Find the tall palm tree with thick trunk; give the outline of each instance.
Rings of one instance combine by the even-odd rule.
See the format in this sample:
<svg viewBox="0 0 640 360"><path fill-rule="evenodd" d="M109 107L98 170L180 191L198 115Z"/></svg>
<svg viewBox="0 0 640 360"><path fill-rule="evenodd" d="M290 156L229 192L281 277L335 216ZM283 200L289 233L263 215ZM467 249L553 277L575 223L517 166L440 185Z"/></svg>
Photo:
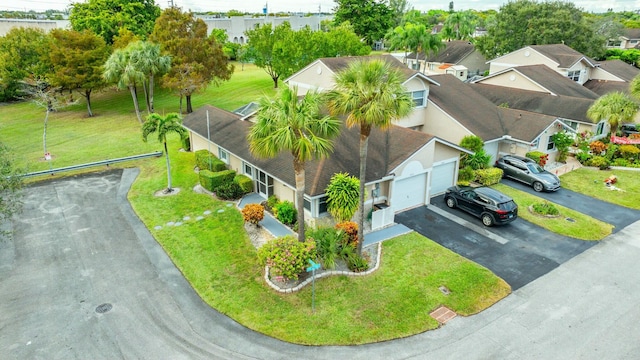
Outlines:
<svg viewBox="0 0 640 360"><path fill-rule="evenodd" d="M368 140L373 128L387 129L391 125L392 121L408 115L412 110L414 104L412 98L403 85L402 75L398 70L382 59L354 60L346 69L338 73L335 78L336 85L334 89L328 93L328 105L332 114L341 115L346 115L346 123L347 127L360 126L360 174L358 234L358 254L362 254L364 215L364 204L366 177L366 164L368 148Z"/></svg>
<svg viewBox="0 0 640 360"><path fill-rule="evenodd" d="M145 75L148 85L143 82L145 93L146 106L149 113L154 113L154 101L153 103L155 75L161 75L169 71L171 67L171 57L168 55L161 55L160 49L160 45L147 41L139 41L132 44L127 47L131 53L131 60L138 70Z"/></svg>
<svg viewBox="0 0 640 360"><path fill-rule="evenodd" d="M341 127L341 121L320 113L321 99L317 92L309 92L299 100L297 88L282 88L274 101L264 96L260 101L260 106L257 116L257 122L251 127L248 137L251 152L257 156L267 158L273 158L283 151L290 151L293 158L293 165L295 174L298 232L298 241L305 242L304 203L305 181L305 162L312 159L329 156L333 149L333 139L338 135Z"/></svg>
<svg viewBox="0 0 640 360"><path fill-rule="evenodd" d="M621 92L613 92L602 96L591 105L587 111L587 116L597 122L606 119L610 127L611 135L615 135L618 128L622 123L632 122L638 110L638 104L633 101L629 96Z"/></svg>
<svg viewBox="0 0 640 360"><path fill-rule="evenodd" d="M167 141L167 135L170 133L177 133L183 141L187 136L187 130L182 125L182 121L180 115L176 113L170 113L165 116L162 116L156 113L152 113L147 118L142 127L142 138L145 143L149 135L153 133L157 133L159 142L163 143L165 156L166 160L167 170L168 186L164 193L170 193L173 191L171 177L170 161L168 152Z"/></svg>

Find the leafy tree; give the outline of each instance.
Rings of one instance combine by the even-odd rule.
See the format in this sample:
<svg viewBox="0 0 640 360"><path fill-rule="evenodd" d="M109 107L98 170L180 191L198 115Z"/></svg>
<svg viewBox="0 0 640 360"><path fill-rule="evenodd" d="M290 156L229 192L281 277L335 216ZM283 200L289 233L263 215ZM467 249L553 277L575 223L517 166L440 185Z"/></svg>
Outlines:
<svg viewBox="0 0 640 360"><path fill-rule="evenodd" d="M603 120L607 120L610 126L611 134L615 134L620 124L632 121L638 110L638 106L627 94L620 92L611 92L601 97L594 102L587 111L587 116L597 122ZM640 82L635 79L632 81L631 88L631 93L634 94L634 86L640 86Z"/></svg>
<svg viewBox="0 0 640 360"><path fill-rule="evenodd" d="M24 80L29 78L32 79L44 79L46 75L50 72L50 67L48 59L48 53L50 38L45 34L43 30L36 28L25 28L21 27L11 29L4 37L0 37L0 101L4 101L16 99L23 96L27 96L28 89L24 88Z"/></svg>
<svg viewBox="0 0 640 360"><path fill-rule="evenodd" d="M107 82L116 83L119 89L123 89L128 88L131 93L137 118L140 123L142 123L137 95L137 84L144 82L145 74L132 63L131 54L128 47L124 49L118 49L113 52L107 60L104 66L103 76Z"/></svg>
<svg viewBox="0 0 640 360"><path fill-rule="evenodd" d="M339 223L351 220L359 205L359 194L360 184L357 177L351 176L347 173L335 173L332 177L326 190L327 200L327 207L329 212L335 219Z"/></svg>
<svg viewBox="0 0 640 360"><path fill-rule="evenodd" d="M364 39L367 44L371 45L376 41L382 39L387 32L394 25L394 13L384 1L376 0L334 0L338 4L334 9L334 24L341 24L346 21L353 25L354 30L357 35Z"/></svg>
<svg viewBox="0 0 640 360"><path fill-rule="evenodd" d="M459 145L464 148L472 151L475 152L479 151L483 149L484 144L483 140L479 136L473 135L467 135L462 138Z"/></svg>
<svg viewBox="0 0 640 360"><path fill-rule="evenodd" d="M164 116L152 112L147 118L142 127L142 138L145 143L149 135L156 132L158 136L158 141L162 143L164 147L167 169L168 186L164 193L170 193L173 191L171 177L170 161L168 153L167 141L167 135L174 133L178 134L183 141L188 135L187 130L182 125L182 121L179 114L175 113L170 113Z"/></svg>
<svg viewBox="0 0 640 360"><path fill-rule="evenodd" d="M248 137L250 151L254 154L261 157L273 158L283 151L290 151L293 157L293 166L295 174L298 233L298 241L305 242L304 204L305 180L305 162L314 158L327 157L333 150L333 139L339 134L341 122L329 116L322 116L320 112L321 101L318 93L308 92L302 99L298 100L298 89L285 87L279 93L277 98L273 101L266 97L261 98L256 123L251 127Z"/></svg>
<svg viewBox="0 0 640 360"><path fill-rule="evenodd" d="M15 162L12 154L9 148L0 142L0 222L4 223L10 220L13 215L21 210L22 203L21 200L22 176L23 170L15 166ZM10 235L5 231L1 231L0 234L4 236Z"/></svg>
<svg viewBox="0 0 640 360"><path fill-rule="evenodd" d="M313 31L307 27L297 31L293 31L289 23L285 22L273 28L271 24L265 24L245 33L249 39L247 53L256 65L264 69L274 81L274 87L278 88L278 81L282 76L286 78L318 58L325 57L356 55L365 55L370 52L370 48L362 43L349 25L345 24L333 27L329 32Z"/></svg>
<svg viewBox="0 0 640 360"><path fill-rule="evenodd" d="M129 30L124 28L120 28L117 35L113 39L112 49L119 49L127 47L131 43L141 40L140 37L135 34Z"/></svg>
<svg viewBox="0 0 640 360"><path fill-rule="evenodd" d="M233 72L234 67L229 62L222 49L221 45L213 38L207 36L207 27L203 19L196 19L192 13L184 13L178 8L172 7L164 10L157 20L150 40L160 44L162 52L171 56L172 66L170 71L162 77L162 82L164 86L177 92L181 100L183 96L186 98L188 114L193 111L191 100L193 94L208 87L212 83L217 84L222 81L229 80Z"/></svg>
<svg viewBox="0 0 640 360"><path fill-rule="evenodd" d="M71 30L53 29L50 34L52 38L51 47L49 54L53 70L48 77L51 85L72 91L76 90L86 98L88 115L89 117L93 116L91 105L91 94L93 90L98 90L106 86L102 73L102 68L109 55L109 49L102 38L87 30L80 32Z"/></svg>
<svg viewBox="0 0 640 360"><path fill-rule="evenodd" d="M445 21L443 25L443 38L447 40L467 40L471 39L475 30L475 15L470 11L464 11L460 12L455 12L450 14Z"/></svg>
<svg viewBox="0 0 640 360"><path fill-rule="evenodd" d="M393 15L393 26L398 26L402 24L403 18L406 13L411 10L411 4L406 0L389 0L389 7Z"/></svg>
<svg viewBox="0 0 640 360"><path fill-rule="evenodd" d="M145 91L145 97L148 113L154 113L154 90L155 76L167 73L171 67L171 57L167 55L162 55L160 51L160 45L147 41L138 41L129 45L127 48L129 52L132 65L139 71L144 74L147 81L142 83Z"/></svg>
<svg viewBox="0 0 640 360"><path fill-rule="evenodd" d="M112 44L115 37L121 28L127 29L142 39L146 39L153 29L156 20L160 14L161 10L156 4L154 0L88 0L85 2L74 2L71 6L71 12L69 18L72 28L77 31L89 30L103 38L107 44Z"/></svg>
<svg viewBox="0 0 640 360"><path fill-rule="evenodd" d="M392 120L401 118L409 114L413 107L413 101L404 87L402 77L399 71L383 60L373 59L374 60L354 61L344 70L338 73L335 78L335 89L328 93L328 106L332 114L346 115L346 123L348 127L358 126L360 130L360 173L359 206L358 239L363 239L364 209L364 188L366 181L366 163L369 137L373 128L387 129L391 124ZM358 244L358 254L362 255L362 240Z"/></svg>
<svg viewBox="0 0 640 360"><path fill-rule="evenodd" d="M555 44L563 43L579 52L592 57L600 57L604 52L604 46L606 39L595 34L594 30L583 16L583 12L570 2L556 1L537 2L533 0L516 0L504 4L496 15L493 23L488 25L486 35L477 39L477 46L486 58L493 58L516 50L528 45Z"/></svg>

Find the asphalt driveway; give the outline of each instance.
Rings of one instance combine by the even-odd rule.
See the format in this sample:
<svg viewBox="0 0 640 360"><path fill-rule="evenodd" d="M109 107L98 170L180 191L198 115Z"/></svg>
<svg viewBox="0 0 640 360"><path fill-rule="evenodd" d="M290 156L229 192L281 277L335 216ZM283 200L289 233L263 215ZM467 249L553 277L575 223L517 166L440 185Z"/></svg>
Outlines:
<svg viewBox="0 0 640 360"><path fill-rule="evenodd" d="M442 195L432 199L430 205L407 211L396 215L396 221L435 241L453 251L471 260L488 268L508 283L515 290L548 273L563 263L596 244L596 242L578 240L556 234L519 218L507 225L484 228L480 220L458 209L450 209L444 204ZM451 220L453 217L461 219L465 226Z"/></svg>
<svg viewBox="0 0 640 360"><path fill-rule="evenodd" d="M640 270L640 222L630 226L563 264L560 268L517 291L480 314L467 317L458 316L439 329L392 341L358 346L302 346L281 342L247 329L203 303L137 217L126 200L126 192L138 173L135 169L88 175L41 183L27 188L24 212L13 220L14 238L0 241L0 346L2 359L367 359L522 359L561 358L572 359L633 358L640 352L637 329L640 318L640 284L635 276ZM504 239L497 236L485 238L468 233L459 242L482 243ZM442 227L447 219L436 216L432 222Z"/></svg>
<svg viewBox="0 0 640 360"><path fill-rule="evenodd" d="M503 179L502 184L521 190L558 204L575 210L610 224L614 225L613 233L617 232L629 225L640 219L640 211L605 202L567 189L562 188L555 192L536 192L530 187L520 182L507 179ZM602 187L603 191L610 191L602 183L594 184L594 186Z"/></svg>

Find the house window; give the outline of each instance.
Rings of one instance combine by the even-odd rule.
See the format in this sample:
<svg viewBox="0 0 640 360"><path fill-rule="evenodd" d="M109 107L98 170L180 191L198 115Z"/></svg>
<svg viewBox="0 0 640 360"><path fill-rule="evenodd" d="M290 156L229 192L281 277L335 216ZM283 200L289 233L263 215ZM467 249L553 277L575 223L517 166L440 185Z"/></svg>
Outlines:
<svg viewBox="0 0 640 360"><path fill-rule="evenodd" d="M417 107L424 107L426 103L425 95L426 91L424 90L420 90L418 91L414 91L411 93L414 104Z"/></svg>
<svg viewBox="0 0 640 360"><path fill-rule="evenodd" d="M221 148L218 148L218 158L224 162L228 164L229 162L229 155L227 151Z"/></svg>
<svg viewBox="0 0 640 360"><path fill-rule="evenodd" d="M414 62L412 62L412 69L415 70L419 70L420 68L420 63L416 61Z"/></svg>
<svg viewBox="0 0 640 360"><path fill-rule="evenodd" d="M555 148L555 144L552 136L549 136L548 139L547 146L547 150L554 150Z"/></svg>
<svg viewBox="0 0 640 360"><path fill-rule="evenodd" d="M572 80L578 82L580 78L580 70L575 70L577 71L569 71L568 73L568 77Z"/></svg>
<svg viewBox="0 0 640 360"><path fill-rule="evenodd" d="M243 173L249 177L249 178L253 179L253 167L249 164L245 162L243 164Z"/></svg>
<svg viewBox="0 0 640 360"><path fill-rule="evenodd" d="M305 209L310 212L311 212L311 201L306 198L305 197L303 203L304 209Z"/></svg>
<svg viewBox="0 0 640 360"><path fill-rule="evenodd" d="M578 123L574 121L564 120L561 121L567 126L573 129L573 130L577 130L578 126Z"/></svg>
<svg viewBox="0 0 640 360"><path fill-rule="evenodd" d="M602 135L604 132L605 123L606 122L602 121L597 125L596 134L594 135Z"/></svg>
<svg viewBox="0 0 640 360"><path fill-rule="evenodd" d="M634 44L638 43L638 40L630 40L630 44Z"/></svg>
<svg viewBox="0 0 640 360"><path fill-rule="evenodd" d="M320 215L327 212L327 196L323 196L317 200L318 202L318 214Z"/></svg>

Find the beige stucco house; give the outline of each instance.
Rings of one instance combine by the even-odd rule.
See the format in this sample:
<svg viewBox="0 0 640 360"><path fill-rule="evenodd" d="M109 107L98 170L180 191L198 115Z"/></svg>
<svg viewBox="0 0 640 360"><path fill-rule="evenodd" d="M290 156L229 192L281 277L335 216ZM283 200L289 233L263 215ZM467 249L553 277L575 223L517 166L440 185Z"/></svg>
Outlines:
<svg viewBox="0 0 640 360"><path fill-rule="evenodd" d="M393 221L393 213L429 203L429 199L435 194L439 194L456 182L460 153L468 151L437 137L398 126L393 126L387 131L374 129L369 139L366 181L366 212L374 207L386 210L386 222ZM248 176L254 180L254 191L266 198L274 194L280 199L295 202L295 180L291 153L284 152L271 159L257 158L251 154L246 138L253 121L241 115L210 106L204 106L184 118L183 125L189 132L192 151L206 149L228 164L229 169ZM359 129L344 127L335 142L333 154L327 158L306 162L305 215L313 222L327 216L325 190L332 176L339 172L345 172L355 176L359 176Z"/></svg>

